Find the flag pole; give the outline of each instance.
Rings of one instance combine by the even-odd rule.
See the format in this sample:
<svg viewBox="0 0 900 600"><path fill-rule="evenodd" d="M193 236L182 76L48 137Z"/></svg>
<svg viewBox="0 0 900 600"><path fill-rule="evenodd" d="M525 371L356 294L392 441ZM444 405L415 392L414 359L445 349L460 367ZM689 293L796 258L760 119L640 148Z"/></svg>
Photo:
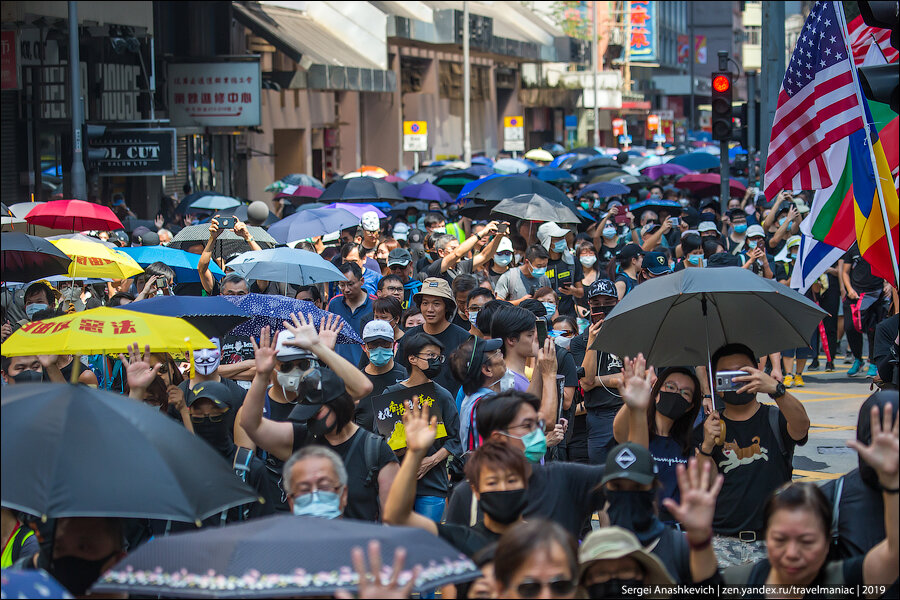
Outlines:
<svg viewBox="0 0 900 600"><path fill-rule="evenodd" d="M845 48L847 52L856 95L862 112L863 122L866 135L866 142L869 152L876 184L876 188L879 199L880 210L885 230L894 276L894 287L900 286L900 267L899 267L883 192L881 179L871 141L871 134L870 125L866 116L866 101L862 93L857 69L852 49L847 44L849 37L844 10L841 2L835 2L836 12L840 25Z"/></svg>

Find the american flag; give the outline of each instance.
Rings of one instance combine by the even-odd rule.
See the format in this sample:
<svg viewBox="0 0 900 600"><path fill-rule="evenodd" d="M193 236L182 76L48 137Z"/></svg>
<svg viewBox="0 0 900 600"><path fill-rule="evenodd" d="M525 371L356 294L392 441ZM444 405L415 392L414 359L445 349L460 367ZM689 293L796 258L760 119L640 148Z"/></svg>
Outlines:
<svg viewBox="0 0 900 600"><path fill-rule="evenodd" d="M823 153L836 141L862 128L863 120L852 73L848 49L837 11L843 10L836 2L817 1L809 14L786 71L780 92L768 150L765 175L765 196L771 200L783 189L814 190L829 187L832 183Z"/></svg>
<svg viewBox="0 0 900 600"><path fill-rule="evenodd" d="M896 63L900 57L900 52L891 46L890 38L892 30L869 26L863 20L862 16L858 16L847 24L848 38L857 66L861 66L872 43L875 42L879 47L887 62Z"/></svg>

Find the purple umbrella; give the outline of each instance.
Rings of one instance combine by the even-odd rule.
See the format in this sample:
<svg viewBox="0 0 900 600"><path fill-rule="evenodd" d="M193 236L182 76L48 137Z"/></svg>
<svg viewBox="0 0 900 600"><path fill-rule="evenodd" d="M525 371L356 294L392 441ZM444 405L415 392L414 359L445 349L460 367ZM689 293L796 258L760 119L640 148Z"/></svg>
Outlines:
<svg viewBox="0 0 900 600"><path fill-rule="evenodd" d="M352 213L358 217L361 218L364 213L371 211L377 213L379 219L388 217L383 212L376 207L370 204L360 203L331 203L323 208L340 208Z"/></svg>
<svg viewBox="0 0 900 600"><path fill-rule="evenodd" d="M686 174L692 172L690 169L678 164L665 163L665 164L650 166L641 170L642 174L652 179L658 179L667 176L673 176Z"/></svg>
<svg viewBox="0 0 900 600"><path fill-rule="evenodd" d="M401 194L408 199L425 201L427 202L436 201L444 203L449 203L454 201L448 192L434 184L429 182L407 185L401 190Z"/></svg>

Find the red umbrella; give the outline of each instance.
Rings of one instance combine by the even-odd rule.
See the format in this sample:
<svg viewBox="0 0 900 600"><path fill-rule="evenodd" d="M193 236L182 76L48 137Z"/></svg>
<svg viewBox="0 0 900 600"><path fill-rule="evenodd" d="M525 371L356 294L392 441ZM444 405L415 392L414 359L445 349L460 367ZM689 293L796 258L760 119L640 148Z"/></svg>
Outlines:
<svg viewBox="0 0 900 600"><path fill-rule="evenodd" d="M109 207L93 203L77 200L57 200L36 205L24 219L31 225L75 231L96 230L103 230L110 231L125 228Z"/></svg>
<svg viewBox="0 0 900 600"><path fill-rule="evenodd" d="M720 190L721 178L719 174L715 173L705 173L703 174L687 174L678 179L674 184L676 187L699 193L708 192L714 195ZM746 185L730 177L729 182L730 195L743 195L746 191Z"/></svg>

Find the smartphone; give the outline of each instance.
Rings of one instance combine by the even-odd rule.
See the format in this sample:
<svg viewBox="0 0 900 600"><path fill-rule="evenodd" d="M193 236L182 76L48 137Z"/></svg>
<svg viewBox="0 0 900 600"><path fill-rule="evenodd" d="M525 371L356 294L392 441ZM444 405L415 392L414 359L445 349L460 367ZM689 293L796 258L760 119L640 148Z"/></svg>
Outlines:
<svg viewBox="0 0 900 600"><path fill-rule="evenodd" d="M507 235L509 232L509 224L507 223L502 223L498 225L498 230L497 228L498 235Z"/></svg>
<svg viewBox="0 0 900 600"><path fill-rule="evenodd" d="M224 230L228 230L233 228L236 222L235 217L231 216L217 216L215 218L218 224L219 229Z"/></svg>
<svg viewBox="0 0 900 600"><path fill-rule="evenodd" d="M747 384L743 382L735 382L733 378L748 375L748 373L744 371L723 371L715 373L715 388L717 392L732 391L737 390Z"/></svg>
<svg viewBox="0 0 900 600"><path fill-rule="evenodd" d="M680 221L678 217L670 217L670 221L673 227L677 227L680 225Z"/></svg>
<svg viewBox="0 0 900 600"><path fill-rule="evenodd" d="M539 347L542 348L548 336L548 330L546 320L540 318L536 321L536 325Z"/></svg>
<svg viewBox="0 0 900 600"><path fill-rule="evenodd" d="M615 222L617 225L621 225L629 223L630 221L629 217L626 215L616 215L615 218Z"/></svg>
<svg viewBox="0 0 900 600"><path fill-rule="evenodd" d="M155 284L157 289L164 289L168 287L168 282L165 278L161 278L156 280Z"/></svg>

